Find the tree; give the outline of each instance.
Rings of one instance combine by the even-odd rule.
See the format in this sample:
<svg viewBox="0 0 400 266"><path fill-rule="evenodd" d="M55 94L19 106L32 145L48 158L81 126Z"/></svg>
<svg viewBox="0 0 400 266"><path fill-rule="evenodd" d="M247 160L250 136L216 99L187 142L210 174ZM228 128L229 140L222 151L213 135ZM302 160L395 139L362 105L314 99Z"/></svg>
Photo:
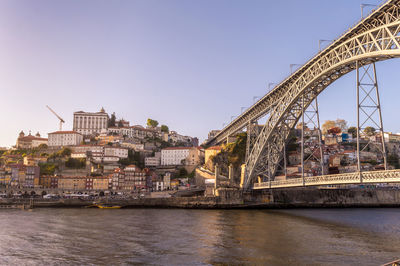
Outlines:
<svg viewBox="0 0 400 266"><path fill-rule="evenodd" d="M118 127L123 127L123 123L122 120L119 120L118 125Z"/></svg>
<svg viewBox="0 0 400 266"><path fill-rule="evenodd" d="M55 170L56 168L55 164L51 163L39 163L40 171L40 175L54 175Z"/></svg>
<svg viewBox="0 0 400 266"><path fill-rule="evenodd" d="M63 148L63 149L59 151L61 156L70 156L72 152L73 151L69 148L65 148L67 147Z"/></svg>
<svg viewBox="0 0 400 266"><path fill-rule="evenodd" d="M147 121L147 126L154 128L158 126L159 122L158 124L158 121L148 118Z"/></svg>
<svg viewBox="0 0 400 266"><path fill-rule="evenodd" d="M165 133L169 133L169 129L168 126L164 125L161 125L161 131Z"/></svg>
<svg viewBox="0 0 400 266"><path fill-rule="evenodd" d="M116 116L114 111L112 115L111 116L111 117L108 122L108 127L115 127L116 125Z"/></svg>
<svg viewBox="0 0 400 266"><path fill-rule="evenodd" d="M335 122L337 127L339 127L343 133L345 131L348 129L347 122L346 120L342 119L337 119Z"/></svg>
<svg viewBox="0 0 400 266"><path fill-rule="evenodd" d="M348 133L352 135L353 138L356 138L357 136L357 128L353 126L348 128Z"/></svg>
<svg viewBox="0 0 400 266"><path fill-rule="evenodd" d="M332 120L327 120L323 123L322 127L322 131L325 135L329 129L334 127L336 126L336 122Z"/></svg>
<svg viewBox="0 0 400 266"><path fill-rule="evenodd" d="M43 143L44 144L40 144L38 147L39 150L43 150L48 148L48 145L47 145Z"/></svg>
<svg viewBox="0 0 400 266"><path fill-rule="evenodd" d="M179 172L178 174L180 178L184 178L187 177L188 173L186 169L185 168L181 168L180 167Z"/></svg>
<svg viewBox="0 0 400 266"><path fill-rule="evenodd" d="M364 129L364 133L368 136L373 136L375 133L376 129L373 127L369 126Z"/></svg>
<svg viewBox="0 0 400 266"><path fill-rule="evenodd" d="M390 154L387 156L387 160L388 164L394 166L395 169L399 169L400 168L399 159L398 155L394 153L395 154Z"/></svg>
<svg viewBox="0 0 400 266"><path fill-rule="evenodd" d="M82 158L83 159L74 158L70 158L65 162L65 166L68 168L75 169L82 169L86 167L86 159Z"/></svg>

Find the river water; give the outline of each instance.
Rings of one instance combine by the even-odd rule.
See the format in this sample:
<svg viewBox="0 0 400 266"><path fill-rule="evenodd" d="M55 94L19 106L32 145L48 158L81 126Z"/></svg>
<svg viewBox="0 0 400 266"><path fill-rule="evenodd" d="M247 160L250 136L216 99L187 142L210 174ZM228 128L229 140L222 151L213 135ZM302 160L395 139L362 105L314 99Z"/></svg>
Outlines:
<svg viewBox="0 0 400 266"><path fill-rule="evenodd" d="M216 264L243 265L377 265L400 258L400 209L307 209L285 210L197 210L175 209L121 209L115 210L93 209L36 209L32 211L10 210L0 210L0 265L108 265L131 264L170 265L212 265Z"/></svg>

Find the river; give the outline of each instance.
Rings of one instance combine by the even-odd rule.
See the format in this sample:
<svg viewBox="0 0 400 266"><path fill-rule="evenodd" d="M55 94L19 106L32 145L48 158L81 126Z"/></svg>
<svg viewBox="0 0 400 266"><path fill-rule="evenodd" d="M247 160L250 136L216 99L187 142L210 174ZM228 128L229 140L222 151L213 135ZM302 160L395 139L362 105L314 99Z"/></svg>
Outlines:
<svg viewBox="0 0 400 266"><path fill-rule="evenodd" d="M400 259L400 209L306 209L284 210L201 210L179 209L121 209L117 210L91 209L36 209L32 211L10 210L0 210L0 265L6 265L66 265L99 265L139 264L162 265L211 265L215 264L244 265L378 265L396 259Z"/></svg>

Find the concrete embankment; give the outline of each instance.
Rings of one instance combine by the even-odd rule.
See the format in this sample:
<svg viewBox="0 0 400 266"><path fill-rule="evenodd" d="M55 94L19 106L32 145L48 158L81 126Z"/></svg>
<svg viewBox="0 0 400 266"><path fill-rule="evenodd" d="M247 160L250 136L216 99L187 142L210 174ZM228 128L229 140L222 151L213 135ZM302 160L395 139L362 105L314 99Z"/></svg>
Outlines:
<svg viewBox="0 0 400 266"><path fill-rule="evenodd" d="M365 189L361 188L353 189L328 189L306 188L294 188L292 189L266 191L255 191L251 193L243 193L238 190L220 190L217 197L182 197L160 198L150 198L128 199L124 200L118 199L101 199L99 202L122 206L124 208L201 208L206 209L229 208L293 208L338 207L400 207L400 189L383 188ZM75 207L80 208L92 205L94 201L77 199L46 200L42 199L33 200L34 208L59 207ZM0 205L23 204L29 204L30 199L0 199Z"/></svg>
<svg viewBox="0 0 400 266"><path fill-rule="evenodd" d="M254 207L277 208L302 208L335 207L400 207L400 190L392 188L372 188L368 189L364 188L338 189L299 188L295 188L291 189L277 189L270 192L264 191L254 192L250 195L245 195L245 202Z"/></svg>

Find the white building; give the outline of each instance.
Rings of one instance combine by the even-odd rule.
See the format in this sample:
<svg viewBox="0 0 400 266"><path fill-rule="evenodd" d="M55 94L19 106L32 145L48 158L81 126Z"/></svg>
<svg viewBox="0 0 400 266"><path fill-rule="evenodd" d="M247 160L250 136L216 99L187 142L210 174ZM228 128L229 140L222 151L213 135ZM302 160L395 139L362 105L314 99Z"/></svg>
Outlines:
<svg viewBox="0 0 400 266"><path fill-rule="evenodd" d="M157 131L150 129L146 129L140 126L131 126L129 127L112 127L108 128L108 134L116 134L121 136L125 136L129 138L132 138L143 139L146 137L153 137L157 136Z"/></svg>
<svg viewBox="0 0 400 266"><path fill-rule="evenodd" d="M191 148L189 147L170 147L161 150L161 165L183 165L182 161L186 159L188 156Z"/></svg>
<svg viewBox="0 0 400 266"><path fill-rule="evenodd" d="M400 133L384 132L384 141L387 142L400 142Z"/></svg>
<svg viewBox="0 0 400 266"><path fill-rule="evenodd" d="M73 131L55 131L57 132L48 133L48 146L52 147L57 146L57 147L66 146L73 146L78 145L83 141L83 137L80 133Z"/></svg>
<svg viewBox="0 0 400 266"><path fill-rule="evenodd" d="M155 167L160 166L161 160L161 152L156 152L154 157L146 157L145 160L145 166L148 167Z"/></svg>
<svg viewBox="0 0 400 266"><path fill-rule="evenodd" d="M175 131L171 131L169 134L168 139L170 142L175 143L188 143L188 144L192 143L193 138L189 136L184 136L179 134Z"/></svg>
<svg viewBox="0 0 400 266"><path fill-rule="evenodd" d="M74 113L73 130L84 135L89 135L97 133L101 133L102 129L107 129L108 127L108 115L103 108L102 108L100 112L93 113L80 111Z"/></svg>
<svg viewBox="0 0 400 266"><path fill-rule="evenodd" d="M128 158L128 149L124 148L116 147L104 147L104 155L107 156L112 156L120 158Z"/></svg>
<svg viewBox="0 0 400 266"><path fill-rule="evenodd" d="M111 162L117 162L119 159L124 158L128 158L128 149L119 147L112 147L92 145L78 145L80 146L73 147L73 152L71 155L72 158L86 158L89 151L90 153L92 158L97 162L98 161Z"/></svg>
<svg viewBox="0 0 400 266"><path fill-rule="evenodd" d="M144 149L144 144L138 143L132 143L126 142L122 142L121 145L123 147L129 148L134 150L137 151L143 151Z"/></svg>

